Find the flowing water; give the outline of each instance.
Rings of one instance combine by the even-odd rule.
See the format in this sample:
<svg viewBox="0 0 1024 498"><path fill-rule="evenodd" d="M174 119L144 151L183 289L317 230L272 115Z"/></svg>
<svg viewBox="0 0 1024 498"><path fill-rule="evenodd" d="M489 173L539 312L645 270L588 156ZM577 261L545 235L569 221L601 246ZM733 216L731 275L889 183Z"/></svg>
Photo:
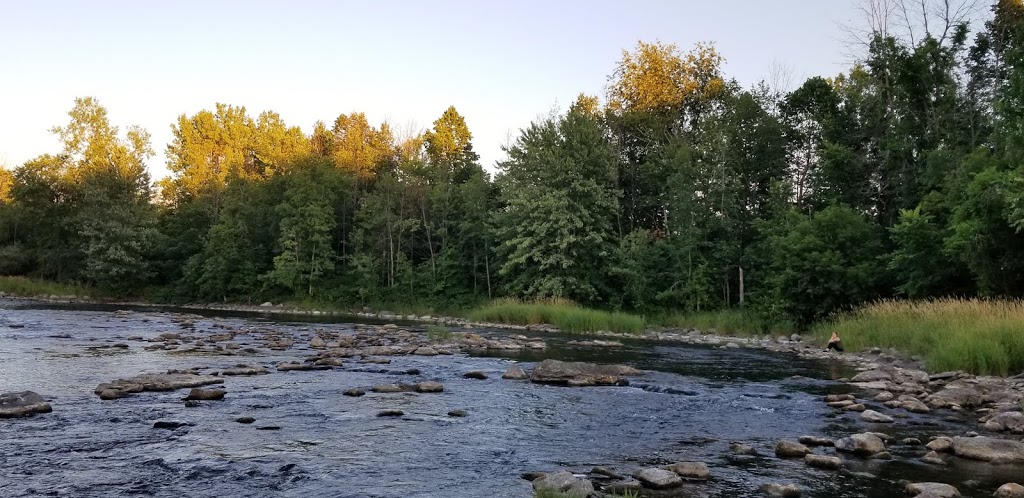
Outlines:
<svg viewBox="0 0 1024 498"><path fill-rule="evenodd" d="M544 335L549 347L541 352L500 356L396 356L386 370L353 363L330 371L275 372L271 365L288 360L300 361L311 352L303 347L251 356L183 355L143 349L151 343L138 340L181 330L171 311L141 308L126 314L101 306L52 306L0 300L0 392L34 390L52 402L53 413L17 420L0 420L0 496L125 497L527 497L532 491L522 472L566 469L584 473L597 464L628 473L637 466L696 460L711 466L713 481L686 485L687 496L751 496L764 482L793 482L804 488L804 496L855 497L900 496L904 480L955 483L966 496L989 496L997 486L1023 474L1020 468L956 461L942 469L918 462L922 447L891 445L894 461L847 459L847 471L838 473L807 468L801 460L776 460L771 450L778 439L810 435L838 437L870 429L853 414L838 414L824 405L822 395L847 389L834 379L850 374L840 363L806 361L793 356L748 349L717 349L690 345L629 341L621 348L578 347L568 343L574 338ZM214 371L242 362L272 367L269 375L226 378L227 398L187 409L180 400L184 392L142 393L114 401L102 401L92 392L96 384L143 373L205 366ZM566 388L503 380L499 376L514 360L528 364L545 358L628 364L648 371L627 387ZM212 330L216 323L237 328L272 328L300 335L315 325L292 317L218 313L195 321L196 330ZM963 433L968 427L938 416L914 416L895 427L880 427L899 438ZM340 395L346 388L434 379L446 385L443 394L369 394L358 399ZM747 460L731 459L728 444L734 440L755 446L764 457ZM354 331L356 324L337 321L314 326L340 332ZM157 419L189 423L173 431L153 428ZM378 418L381 409L403 409L404 418ZM488 380L463 379L462 372L487 371ZM234 422L240 415L257 419L251 426ZM453 408L467 411L465 418L448 417ZM397 373L410 368L420 369L419 376Z"/></svg>

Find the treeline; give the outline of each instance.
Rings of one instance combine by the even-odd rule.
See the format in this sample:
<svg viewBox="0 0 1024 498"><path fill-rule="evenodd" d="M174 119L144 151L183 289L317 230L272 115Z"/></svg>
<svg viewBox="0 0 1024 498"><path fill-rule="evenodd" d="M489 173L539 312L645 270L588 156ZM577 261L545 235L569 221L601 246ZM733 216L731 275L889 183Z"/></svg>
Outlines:
<svg viewBox="0 0 1024 498"><path fill-rule="evenodd" d="M998 0L989 21L973 30L955 19L923 24L909 37L874 28L859 63L835 78L812 77L788 93L766 82L746 90L722 73L722 57L708 44L684 53L672 45L642 42L624 54L610 76L604 99L582 95L565 112L540 119L519 133L493 177L480 165L466 121L450 107L424 133L399 136L388 125L372 126L362 113L342 114L330 126L318 122L308 136L270 111L251 118L244 108L225 105L178 119L165 155L172 175L152 186L143 163L153 152L143 129L119 133L95 99L78 99L66 126L54 129L65 146L59 154L38 157L0 176L0 273L83 283L123 293L156 292L170 300L310 299L351 304L414 302L443 307L468 305L501 296L569 299L589 306L653 313L742 307L770 321L808 324L832 312L881 297L1022 296L1024 288L1024 104L1024 8L1019 0Z"/></svg>

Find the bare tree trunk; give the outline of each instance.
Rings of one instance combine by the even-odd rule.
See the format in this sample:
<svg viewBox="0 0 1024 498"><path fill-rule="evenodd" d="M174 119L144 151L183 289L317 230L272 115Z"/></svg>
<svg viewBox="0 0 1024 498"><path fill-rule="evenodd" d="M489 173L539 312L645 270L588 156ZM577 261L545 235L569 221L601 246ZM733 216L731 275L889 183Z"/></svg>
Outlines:
<svg viewBox="0 0 1024 498"><path fill-rule="evenodd" d="M742 266L739 269L739 304L742 308L745 302L744 295L745 280L744 279L744 270Z"/></svg>

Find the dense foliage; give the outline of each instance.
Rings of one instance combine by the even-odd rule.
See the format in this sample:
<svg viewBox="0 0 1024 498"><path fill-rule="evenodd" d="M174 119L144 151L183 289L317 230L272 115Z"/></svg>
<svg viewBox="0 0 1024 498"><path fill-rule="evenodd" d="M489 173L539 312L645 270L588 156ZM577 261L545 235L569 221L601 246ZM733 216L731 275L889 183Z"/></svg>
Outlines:
<svg viewBox="0 0 1024 498"><path fill-rule="evenodd" d="M605 101L582 95L566 112L540 119L520 132L492 177L479 162L468 125L453 106L422 134L400 137L387 125L373 126L362 113L342 114L330 126L318 122L308 136L268 110L253 119L244 108L226 105L177 119L165 156L172 175L152 186L143 163L152 153L147 133L135 127L121 134L94 98L78 99L66 125L54 129L64 149L0 173L0 273L87 284L120 293L155 292L170 300L225 300L306 299L354 305L412 301L440 307L477 303L497 297L566 299L590 306L655 314L677 311L697 313L742 307L768 323L790 321L805 325L863 302L887 297L1020 296L1024 293L1024 50L1024 8L1019 0L998 0L988 21L972 27L959 22L923 24L910 37L875 28L863 49L860 62L838 77L812 77L790 92L764 83L746 90L722 74L722 57L706 43L685 54L672 44L642 43L624 54L609 78Z"/></svg>

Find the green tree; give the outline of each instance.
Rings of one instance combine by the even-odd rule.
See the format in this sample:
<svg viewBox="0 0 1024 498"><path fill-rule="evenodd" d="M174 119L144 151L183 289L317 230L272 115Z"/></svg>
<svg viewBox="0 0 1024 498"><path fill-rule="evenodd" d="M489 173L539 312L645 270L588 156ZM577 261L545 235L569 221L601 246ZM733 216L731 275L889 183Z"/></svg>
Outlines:
<svg viewBox="0 0 1024 498"><path fill-rule="evenodd" d="M786 233L773 237L770 243L772 259L772 279L774 294L787 314L800 324L805 326L838 310L847 309L878 296L876 285L884 268L882 264L883 247L880 229L864 216L848 208L831 206L809 217L791 215Z"/></svg>
<svg viewBox="0 0 1024 498"><path fill-rule="evenodd" d="M502 243L499 250L502 260L500 271L510 294L530 298L567 298L590 304L607 301L609 267L613 264L616 242L615 218L618 208L618 193L614 190L616 157L604 136L599 122L574 107L564 116L533 123L523 131L514 144L507 149L508 160L499 164L500 172L498 179L504 208L496 213L496 224Z"/></svg>

